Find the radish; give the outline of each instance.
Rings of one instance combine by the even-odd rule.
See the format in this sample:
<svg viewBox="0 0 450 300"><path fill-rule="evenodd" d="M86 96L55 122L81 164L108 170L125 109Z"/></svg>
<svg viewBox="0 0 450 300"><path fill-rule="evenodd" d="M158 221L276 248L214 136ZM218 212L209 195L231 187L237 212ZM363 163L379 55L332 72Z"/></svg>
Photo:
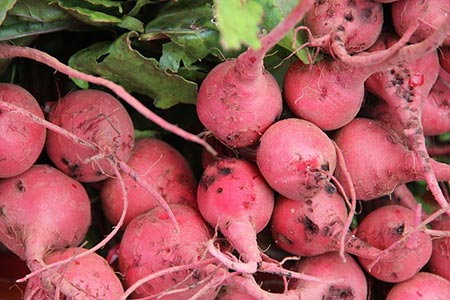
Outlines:
<svg viewBox="0 0 450 300"><path fill-rule="evenodd" d="M94 252L81 258L75 258L57 269L59 276L54 281L55 288L50 290L44 286L40 276L36 276L29 279L26 286L23 299L38 299L43 300L60 299L63 295L63 299L80 300L117 300L123 294L124 290L121 282L118 276L102 256ZM87 249L70 247L70 248L61 249L54 252L45 257L45 263L49 264L66 259L70 258L85 251Z"/></svg>
<svg viewBox="0 0 450 300"><path fill-rule="evenodd" d="M395 188L404 183L415 181L424 178L424 171L417 166L415 155L410 150L400 136L388 126L381 122L364 118L356 118L344 127L337 131L334 140L341 150L343 155L349 172L352 178L356 194L356 198L360 200L370 200L378 198L382 196L391 194ZM438 162L430 159L430 163L437 176L438 180L447 181L450 179L450 168L447 164ZM344 187L346 186L339 164L336 168L335 175L338 181L342 182Z"/></svg>
<svg viewBox="0 0 450 300"><path fill-rule="evenodd" d="M386 205L372 211L362 219L358 226L356 234L358 238L379 249L385 250L385 254L381 260L376 260L358 257L358 259L364 269L374 277L382 281L395 283L410 279L423 268L430 258L432 250L432 243L431 238L428 234L419 231L415 231L415 215L414 211L399 205Z"/></svg>
<svg viewBox="0 0 450 300"><path fill-rule="evenodd" d="M393 56L375 63L366 57L372 55L364 53L359 55L363 62L359 65L349 65L345 62L327 57L312 65L306 65L297 60L291 64L285 76L283 85L286 102L293 113L298 117L309 121L315 124L323 130L334 130L346 125L357 115L363 103L365 91L364 82L374 73L388 69L402 62L412 61L436 49L442 42L450 28L449 17L442 27L438 29L425 40L417 44L405 46L396 52ZM381 43L385 37L383 34L380 38Z"/></svg>
<svg viewBox="0 0 450 300"><path fill-rule="evenodd" d="M418 28L409 41L415 43L423 40L429 36L444 21L448 22L448 15L450 11L450 2L446 0L426 0L422 1L410 0L403 0L394 2L391 7L392 22L396 32L401 36L402 36L409 26L418 22L420 24ZM447 36L443 43L448 46L450 45L450 35L447 31Z"/></svg>
<svg viewBox="0 0 450 300"><path fill-rule="evenodd" d="M392 287L386 297L386 300L420 300L424 299L435 300L446 300L450 294L450 282L447 280L437 275L427 272L420 272L410 279L403 282L397 283Z"/></svg>
<svg viewBox="0 0 450 300"><path fill-rule="evenodd" d="M288 118L274 123L261 137L260 144L257 150L257 164L262 174L271 187L283 196L294 200L311 198L318 192L323 189L330 191L336 190L329 180L336 167L336 152L333 143L329 137L313 123L303 120L295 118Z"/></svg>
<svg viewBox="0 0 450 300"><path fill-rule="evenodd" d="M266 227L270 220L274 204L274 192L266 182L255 164L236 158L223 158L217 160L212 164L206 167L199 183L197 193L197 199L199 211L204 218L212 227L216 227L239 253L246 266L245 272L254 273L262 260L260 251L257 244L256 234Z"/></svg>
<svg viewBox="0 0 450 300"><path fill-rule="evenodd" d="M112 156L120 160L125 161L129 158L131 150L134 144L134 127L130 116L121 103L108 93L97 90L80 90L71 93L60 99L57 103L53 103L48 117L49 121L95 145L102 151L106 157ZM114 174L109 161L103 157L98 157L96 152L72 141L56 132L49 131L46 144L46 151L49 157L56 166L70 176L80 181L87 182L93 182L102 180Z"/></svg>
<svg viewBox="0 0 450 300"><path fill-rule="evenodd" d="M446 236L438 237L438 236L433 238L433 248L431 257L428 266L431 272L450 280L450 243L450 237ZM441 219L437 220L432 223L432 230L437 230L447 232L450 230L450 218L446 215Z"/></svg>
<svg viewBox="0 0 450 300"><path fill-rule="evenodd" d="M350 255L346 254L346 263L342 260L337 252L330 252L319 255L303 258L294 265L292 269L297 272L302 272L315 275L325 279L339 278L343 281L335 283L320 283L311 281L299 280L291 280L289 283L289 289L297 292L299 299L303 299L320 300L324 299L335 300L366 300L368 295L367 281L364 272L358 264Z"/></svg>
<svg viewBox="0 0 450 300"><path fill-rule="evenodd" d="M217 267L210 263L201 265L207 253L206 248L207 241L213 237L210 229L197 211L188 206L177 204L170 204L171 209L175 216L179 225L179 233L175 228L166 211L158 206L138 216L131 221L124 231L119 250L119 270L123 274L125 283L128 288L145 276L171 267L187 265L197 265L197 267L190 267L155 278L136 288L133 293L134 297L161 296L157 299L187 299L199 291L215 275L214 271ZM218 292L213 288L206 293L202 299L213 299Z"/></svg>
<svg viewBox="0 0 450 300"><path fill-rule="evenodd" d="M219 140L230 147L245 147L255 144L259 139L262 133L275 121L279 118L282 110L282 98L279 86L273 75L264 69L263 61L265 54L301 20L306 11L312 7L313 0L302 0L287 17L268 34L261 39L261 46L258 50L249 48L235 59L228 60L214 67L208 74L200 86L197 101L197 114L202 124Z"/></svg>
<svg viewBox="0 0 450 300"><path fill-rule="evenodd" d="M46 135L46 129L23 116L12 112L3 111L0 106L0 178L12 177L20 174L29 169L38 159L44 147ZM18 85L6 83L0 83L0 100L16 105L42 118L45 116L36 99L26 90Z"/></svg>
<svg viewBox="0 0 450 300"><path fill-rule="evenodd" d="M358 0L354 1L340 0L327 0L323 1L315 1L315 7L307 12L304 19L304 23L313 36L309 41L308 46L315 47L319 47L327 53L335 53L338 47L345 49L346 54L352 54L361 52L369 48L376 40L381 32L384 20L382 4L369 0Z"/></svg>
<svg viewBox="0 0 450 300"><path fill-rule="evenodd" d="M369 258L375 258L381 251L362 241L349 232L344 232L344 225L347 215L345 204L343 197L338 192L328 193L324 189L312 198L298 201L280 197L276 200L273 214L271 220L271 232L276 245L282 249L292 254L300 256L313 256L340 250L340 238L344 233L348 236L345 239L345 248L346 252L359 256Z"/></svg>
<svg viewBox="0 0 450 300"><path fill-rule="evenodd" d="M127 163L130 167L158 191L167 203L178 203L188 205L196 208L197 204L196 195L197 183L193 173L185 157L176 149L168 143L156 138L141 138L136 141L131 153L131 156ZM124 184L127 190L128 204L127 213L123 225L123 229L136 216L153 208L159 204L159 200L155 198L151 195L130 176L123 174L123 178ZM111 177L102 182L100 191L100 195L103 211L109 221L113 224L117 224L122 213L123 205L120 179Z"/></svg>
<svg viewBox="0 0 450 300"><path fill-rule="evenodd" d="M58 170L48 165L34 165L24 173L4 180L0 182L0 241L13 252L27 262L30 269L34 270L45 265L43 260L48 252L70 246L76 246L83 241L91 221L90 201L84 187L79 183Z"/></svg>

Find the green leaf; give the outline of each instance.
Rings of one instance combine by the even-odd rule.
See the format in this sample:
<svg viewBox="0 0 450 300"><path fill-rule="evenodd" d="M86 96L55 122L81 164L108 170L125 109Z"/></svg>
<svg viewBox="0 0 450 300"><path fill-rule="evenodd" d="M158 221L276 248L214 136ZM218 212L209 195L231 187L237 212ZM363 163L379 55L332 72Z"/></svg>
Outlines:
<svg viewBox="0 0 450 300"><path fill-rule="evenodd" d="M263 8L259 3L254 0L215 0L215 10L218 27L221 35L221 40L222 46L226 49L240 49L242 45L247 45L257 50L260 46L260 41L258 37L259 30L259 25L261 24L263 15Z"/></svg>
<svg viewBox="0 0 450 300"><path fill-rule="evenodd" d="M50 5L47 0L19 0L13 8L8 12L8 16L15 16L19 18L24 21L31 22L36 22L47 23L59 21L70 20L74 19L63 10L59 7L55 5Z"/></svg>
<svg viewBox="0 0 450 300"><path fill-rule="evenodd" d="M1 0L0 3L0 25L2 24L6 17L8 11L15 5L16 1L17 0Z"/></svg>
<svg viewBox="0 0 450 300"><path fill-rule="evenodd" d="M185 66L190 66L197 59L190 57L188 53L187 54L184 47L172 42L163 44L163 54L160 59L159 64L160 62L160 68L164 70L168 69L174 72L178 72L180 65L181 60Z"/></svg>
<svg viewBox="0 0 450 300"><path fill-rule="evenodd" d="M103 77L113 81L121 85L130 92L136 92L147 96L154 99L154 105L159 108L166 109L171 107L179 103L184 103L195 104L197 96L197 83L189 81L178 75L169 73L160 69L157 60L153 58L147 58L131 47L131 40L138 37L137 32L129 32L121 36L112 43L106 42L97 43L76 53L70 58L69 65L81 71Z"/></svg>

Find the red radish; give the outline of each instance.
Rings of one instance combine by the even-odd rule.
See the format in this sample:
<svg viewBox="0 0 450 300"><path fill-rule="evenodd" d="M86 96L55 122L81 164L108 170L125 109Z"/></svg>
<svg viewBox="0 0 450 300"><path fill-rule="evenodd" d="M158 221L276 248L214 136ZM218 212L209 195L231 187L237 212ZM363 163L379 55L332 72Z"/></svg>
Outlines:
<svg viewBox="0 0 450 300"><path fill-rule="evenodd" d="M263 61L265 54L277 44L302 18L306 11L312 7L313 0L302 0L286 18L265 36L261 38L261 46L258 50L250 48L236 58L223 62L210 71L200 86L197 103L197 114L202 124L219 140L230 147L245 147L256 143L264 131L275 121L279 118L282 110L282 98L279 86L273 75L264 69Z"/></svg>
<svg viewBox="0 0 450 300"><path fill-rule="evenodd" d="M443 134L450 131L450 84L448 84L442 76L439 76L434 83L426 99L423 99L422 108L421 121L423 129L423 135L428 136L433 136ZM397 127L397 131L401 132L402 127L397 116L397 112L395 108L384 100L376 101L375 106L370 106L368 113L373 119L380 120L386 123ZM369 78L366 82L369 88L371 79ZM373 88L379 93L380 89L379 86Z"/></svg>
<svg viewBox="0 0 450 300"><path fill-rule="evenodd" d="M440 57L440 64L443 69L447 72L450 73L450 45L446 46L442 46L439 51Z"/></svg>
<svg viewBox="0 0 450 300"><path fill-rule="evenodd" d="M162 207L158 206L138 216L131 221L125 230L121 242L119 252L119 270L123 274L126 286L128 287L147 275L172 267L198 263L198 267L192 268L187 267L181 271L171 273L153 279L138 287L134 292L134 297L163 296L157 299L187 299L202 288L215 273L210 270L216 268L212 265L201 265L206 253L206 243L213 237L210 229L197 211L190 207L178 204L171 204L171 209L175 216L179 225L178 233L167 213ZM214 299L217 292L212 288L202 299ZM179 292L171 294L171 290Z"/></svg>
<svg viewBox="0 0 450 300"><path fill-rule="evenodd" d="M298 60L291 64L284 78L284 94L286 102L293 113L300 118L307 120L317 125L323 130L335 130L349 123L358 113L363 102L365 90L364 83L372 74L388 69L402 62L412 61L436 49L441 43L450 27L450 22L445 22L442 27L437 30L421 43L405 46L396 52L393 56L375 63L367 57L372 54L362 53L358 56L363 59L367 59L363 65L350 66L345 62L327 57L313 65L306 65ZM384 41L384 34L379 40Z"/></svg>
<svg viewBox="0 0 450 300"><path fill-rule="evenodd" d="M299 201L281 197L276 200L273 214L271 220L271 232L276 245L282 249L292 254L300 256L313 256L325 253L340 250L340 241L341 237L344 232L344 223L347 217L347 211L343 197L338 192L330 193L325 191L321 191L312 198ZM380 250L374 248L362 241L358 239L348 231L345 241L345 251L360 257L373 258L380 254Z"/></svg>
<svg viewBox="0 0 450 300"><path fill-rule="evenodd" d="M330 182L330 175L334 172L336 164L336 152L333 143L329 137L313 123L303 120L295 118L289 118L274 123L261 137L260 144L257 150L257 164L262 174L272 188L282 195L293 200L310 198L323 189L330 191L336 190Z"/></svg>
<svg viewBox="0 0 450 300"><path fill-rule="evenodd" d="M309 274L313 274L324 279L330 279L339 278L343 281L334 283L320 283L311 281L299 280L291 280L289 283L289 289L297 292L299 299L303 299L320 300L324 299L335 300L366 300L368 295L367 282L364 272L358 264L350 255L346 254L346 263L342 260L337 252L330 252L319 255L303 258L296 263L292 269L297 272L303 272Z"/></svg>
<svg viewBox="0 0 450 300"><path fill-rule="evenodd" d="M84 187L78 182L53 167L46 165L34 165L25 172L17 176L6 179L0 182L0 241L8 248L27 262L29 268L33 270L45 265L43 259L48 252L70 246L76 246L83 241L91 221L90 201Z"/></svg>
<svg viewBox="0 0 450 300"><path fill-rule="evenodd" d="M448 15L450 12L450 2L447 0L426 0L422 1L412 0L401 0L392 4L391 9L393 25L397 33L398 33L401 37L408 27L418 22L420 25L409 41L413 43L422 41L430 35L444 21L448 22ZM450 35L447 31L447 37L444 42L444 45L450 45Z"/></svg>
<svg viewBox="0 0 450 300"><path fill-rule="evenodd" d="M59 298L74 300L117 300L123 294L124 290L121 282L118 276L103 257L94 252L81 258L77 258L60 267L56 270L60 276L55 279L53 283L56 286L51 290L44 286L40 276L36 276L29 279L24 294L24 299L38 299L42 300L61 299ZM87 250L86 249L70 247L58 250L48 255L45 259L45 263L49 264L70 258Z"/></svg>
<svg viewBox="0 0 450 300"><path fill-rule="evenodd" d="M403 282L397 283L392 287L386 297L386 300L446 300L450 294L450 282L447 280L437 275L427 272L420 272L410 279Z"/></svg>
<svg viewBox="0 0 450 300"><path fill-rule="evenodd" d="M36 162L44 147L46 133L46 129L40 125L19 114L11 112L3 111L0 107L0 178L12 177L20 174L27 170ZM18 106L41 118L45 117L36 99L26 90L18 85L6 83L0 83L0 101L4 101Z"/></svg>
<svg viewBox="0 0 450 300"><path fill-rule="evenodd" d="M134 129L131 118L122 104L110 94L97 90L80 90L71 93L60 99L57 103L53 103L48 117L49 121L65 129L83 139L97 146L107 157L112 156L120 160L125 161L129 158L131 150L134 144ZM46 150L49 157L56 166L70 176L80 181L87 182L93 182L102 180L114 174L109 160L104 157L95 157L99 154L83 145L76 144L66 137L49 130L46 145Z"/></svg>
<svg viewBox="0 0 450 300"><path fill-rule="evenodd" d="M274 207L274 192L266 182L255 164L242 159L231 158L218 159L204 170L197 191L197 200L200 213L209 224L219 230L239 253L243 261L247 264L249 273L254 273L262 260L260 251L257 244L256 234L264 229L269 222Z"/></svg>
<svg viewBox="0 0 450 300"><path fill-rule="evenodd" d="M166 142L156 138L143 138L137 140L127 163L130 167L158 191L167 203L178 203L187 205L197 208L196 195L197 183L193 173L185 157L175 148ZM149 210L158 205L159 201L150 194L132 178L128 175L123 174L123 180L127 190L128 204L127 212L124 220L123 229L136 216ZM122 213L123 205L121 186L118 178L111 177L102 182L100 194L103 210L109 221L113 224L117 224Z"/></svg>
<svg viewBox="0 0 450 300"><path fill-rule="evenodd" d="M368 273L380 280L386 282L400 282L411 278L423 268L430 258L432 249L432 244L431 237L426 233L419 231L415 232L415 213L411 210L403 206L397 205L388 205L375 209L362 219L358 226L356 234L359 238L379 249L387 251L385 255L381 260L376 261L369 259L358 257L359 262Z"/></svg>
<svg viewBox="0 0 450 300"><path fill-rule="evenodd" d="M428 265L430 272L434 273L443 277L450 281L450 236L445 236L439 237L437 236L433 238L433 248L431 257ZM447 232L450 230L450 218L446 215L440 219L435 221L431 224L433 230L437 230Z"/></svg>
<svg viewBox="0 0 450 300"><path fill-rule="evenodd" d="M356 118L351 122L336 133L334 139L341 150L345 160L348 171L351 175L356 193L356 198L360 200L370 200L378 198L382 196L391 194L395 188L404 183L419 180L424 178L424 172L417 165L417 159L407 146L401 137L392 129L379 121L372 120L364 118ZM447 181L450 179L450 166L430 159L430 163L436 173L438 180ZM344 181L338 164L335 173L336 178L346 186Z"/></svg>
<svg viewBox="0 0 450 300"><path fill-rule="evenodd" d="M382 4L369 0L358 0L354 1L340 0L326 0L324 1L315 1L315 7L308 11L304 19L304 24L311 32L313 39L309 41L308 46L320 46L322 50L328 53L333 53L332 48L341 47L345 49L348 54L352 54L361 52L367 49L374 43L381 32L384 20Z"/></svg>

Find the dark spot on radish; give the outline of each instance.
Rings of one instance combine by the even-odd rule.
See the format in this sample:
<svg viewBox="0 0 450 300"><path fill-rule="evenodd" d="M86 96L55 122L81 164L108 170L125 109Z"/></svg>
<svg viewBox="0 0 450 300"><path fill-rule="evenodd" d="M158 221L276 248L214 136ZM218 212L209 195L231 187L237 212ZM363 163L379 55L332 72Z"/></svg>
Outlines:
<svg viewBox="0 0 450 300"><path fill-rule="evenodd" d="M343 25L339 25L337 28L338 31L345 32L345 27Z"/></svg>
<svg viewBox="0 0 450 300"><path fill-rule="evenodd" d="M348 3L348 5L349 7L356 6L356 1L354 0L349 0Z"/></svg>
<svg viewBox="0 0 450 300"><path fill-rule="evenodd" d="M16 187L19 192L25 192L26 189L25 184L22 180L20 180L16 183Z"/></svg>
<svg viewBox="0 0 450 300"><path fill-rule="evenodd" d="M326 193L331 195L336 193L337 191L336 187L332 184L330 183L326 183L324 187L325 187L325 189Z"/></svg>
<svg viewBox="0 0 450 300"><path fill-rule="evenodd" d="M321 165L321 169L324 171L329 171L329 163L328 162L325 164Z"/></svg>
<svg viewBox="0 0 450 300"><path fill-rule="evenodd" d="M365 21L363 20L369 21L369 18L370 20L373 14L373 12L371 8L366 8L361 10L361 15L360 13L361 20L362 20Z"/></svg>
<svg viewBox="0 0 450 300"><path fill-rule="evenodd" d="M351 288L349 287L337 287L332 285L329 289L327 295L322 299L327 300L351 300L355 298L355 297Z"/></svg>
<svg viewBox="0 0 450 300"><path fill-rule="evenodd" d="M392 231L394 235L402 235L404 233L405 225L403 222L402 224L401 224L398 226L392 229L394 230Z"/></svg>
<svg viewBox="0 0 450 300"><path fill-rule="evenodd" d="M305 228L305 234L306 236L310 236L310 238L307 238L308 240L319 233L319 226L312 221L308 216L304 215L302 219L301 220Z"/></svg>
<svg viewBox="0 0 450 300"><path fill-rule="evenodd" d="M309 206L312 204L312 200L310 199L308 199L305 203Z"/></svg>
<svg viewBox="0 0 450 300"><path fill-rule="evenodd" d="M344 19L348 22L352 22L354 19L354 17L352 13L350 12L349 12L344 15Z"/></svg>
<svg viewBox="0 0 450 300"><path fill-rule="evenodd" d="M223 189L223 187L222 189L221 187L217 189L217 193L222 193Z"/></svg>
<svg viewBox="0 0 450 300"><path fill-rule="evenodd" d="M324 227L323 227L321 231L321 235L325 237L326 236L328 235L330 231L330 227L326 226Z"/></svg>
<svg viewBox="0 0 450 300"><path fill-rule="evenodd" d="M200 181L199 184L204 190L206 190L213 184L216 179L216 177L214 176L203 176Z"/></svg>
<svg viewBox="0 0 450 300"><path fill-rule="evenodd" d="M218 171L220 175L227 175L232 174L232 169L230 168L218 168Z"/></svg>

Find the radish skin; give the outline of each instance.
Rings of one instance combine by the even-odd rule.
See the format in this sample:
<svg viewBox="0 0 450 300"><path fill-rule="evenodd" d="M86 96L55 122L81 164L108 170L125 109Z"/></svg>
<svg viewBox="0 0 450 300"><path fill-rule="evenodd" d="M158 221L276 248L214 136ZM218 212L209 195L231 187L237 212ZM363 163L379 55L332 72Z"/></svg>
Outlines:
<svg viewBox="0 0 450 300"><path fill-rule="evenodd" d="M435 300L447 300L450 293L450 282L447 280L437 275L427 272L420 272L407 281L406 281L395 284L390 290L386 297L386 300L420 300L424 299Z"/></svg>
<svg viewBox="0 0 450 300"><path fill-rule="evenodd" d="M13 112L3 111L0 107L0 178L6 178L18 175L29 169L38 159L44 147L46 135L46 129L38 124L19 114ZM44 119L44 115L36 99L26 90L18 85L7 83L0 83L0 100L20 107Z"/></svg>

